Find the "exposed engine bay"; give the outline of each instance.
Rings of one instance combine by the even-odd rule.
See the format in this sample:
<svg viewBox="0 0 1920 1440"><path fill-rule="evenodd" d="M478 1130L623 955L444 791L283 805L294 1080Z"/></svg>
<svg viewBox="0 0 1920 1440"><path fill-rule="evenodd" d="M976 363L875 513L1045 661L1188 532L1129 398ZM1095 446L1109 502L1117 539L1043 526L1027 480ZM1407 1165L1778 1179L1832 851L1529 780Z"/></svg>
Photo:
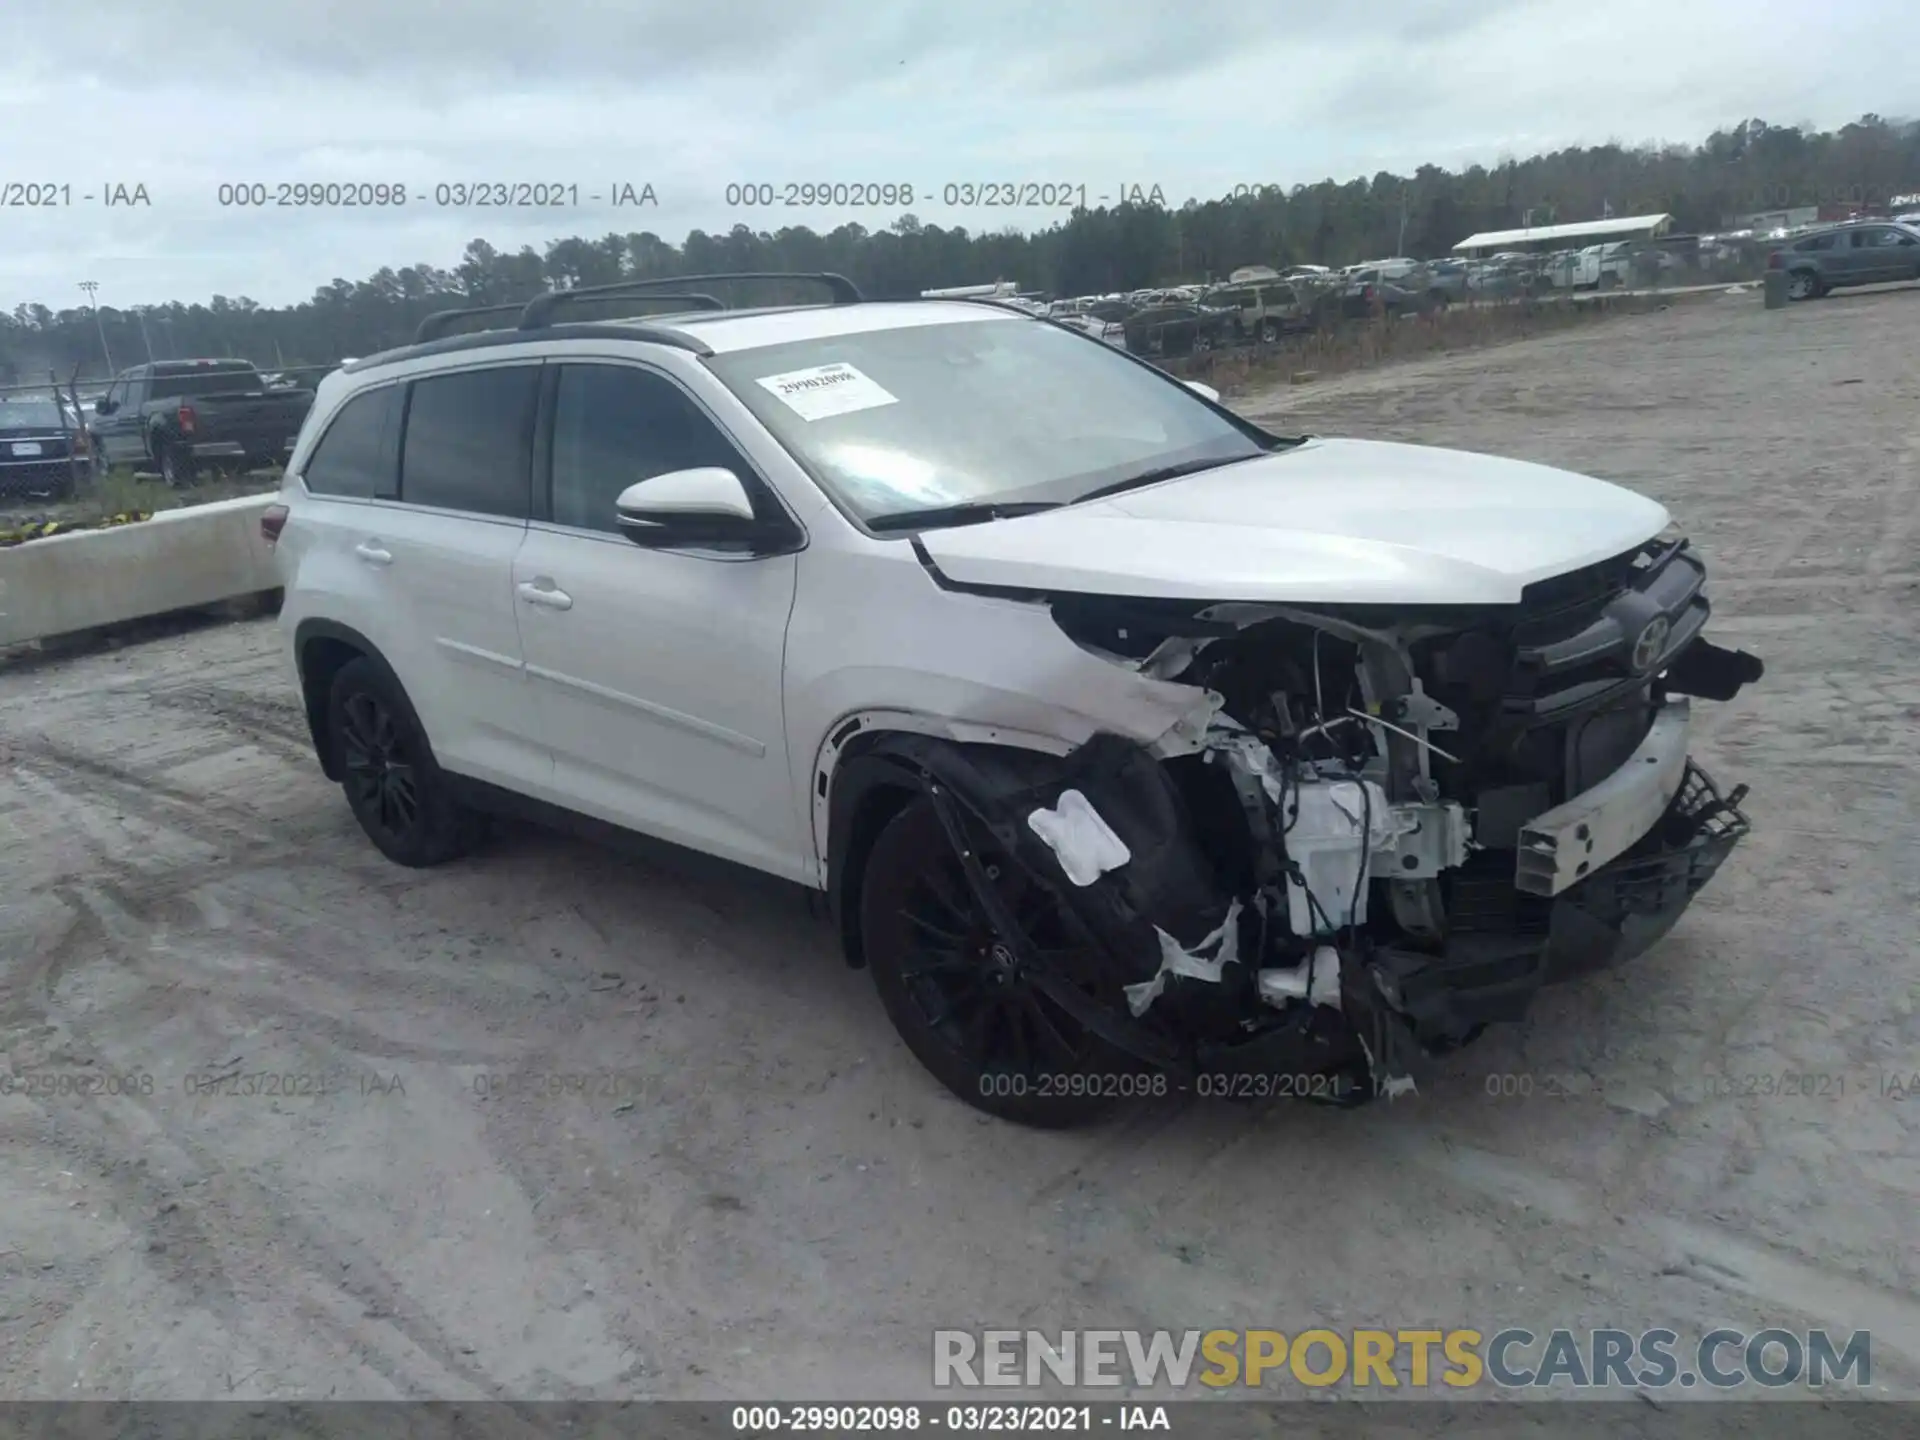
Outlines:
<svg viewBox="0 0 1920 1440"><path fill-rule="evenodd" d="M1630 959L1666 932L1749 827L1739 808L1745 786L1724 795L1686 753L1689 697L1725 701L1763 673L1757 658L1707 643L1703 566L1684 541L1653 541L1619 557L1529 586L1521 606L1400 609L1147 601L1078 594L1043 597L1056 624L1081 647L1147 678L1194 688L1198 715L1151 746L1103 733L1064 757L911 735L887 735L861 762L911 770L932 800L981 903L996 905L981 853L1007 857L1047 883L1072 933L1042 946L1011 913L993 916L1011 960L1062 1012L1113 1050L1172 1073L1328 1076L1321 1098L1348 1104L1409 1089L1416 1060L1467 1044L1489 1023L1520 1018L1541 986Z"/></svg>

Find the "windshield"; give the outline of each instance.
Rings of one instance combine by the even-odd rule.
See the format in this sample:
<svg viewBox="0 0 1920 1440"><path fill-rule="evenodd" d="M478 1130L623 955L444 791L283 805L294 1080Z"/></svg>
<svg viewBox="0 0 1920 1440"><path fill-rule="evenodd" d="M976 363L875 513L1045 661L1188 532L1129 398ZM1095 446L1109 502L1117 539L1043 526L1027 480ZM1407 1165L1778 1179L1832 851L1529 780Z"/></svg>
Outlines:
<svg viewBox="0 0 1920 1440"><path fill-rule="evenodd" d="M1265 453L1257 431L1242 428L1184 388L1131 359L1053 325L986 316L977 321L906 327L802 341L713 356L706 362L813 476L855 514L867 521L932 507L1041 501L1069 502L1093 490L1163 467L1225 463Z"/></svg>
<svg viewBox="0 0 1920 1440"><path fill-rule="evenodd" d="M148 399L193 398L222 393L256 391L264 388L264 382L256 371L249 369L210 369L186 373L156 375L152 378Z"/></svg>
<svg viewBox="0 0 1920 1440"><path fill-rule="evenodd" d="M0 401L0 430L29 429L43 429L58 431L63 428L62 412L51 400L37 399L11 399Z"/></svg>

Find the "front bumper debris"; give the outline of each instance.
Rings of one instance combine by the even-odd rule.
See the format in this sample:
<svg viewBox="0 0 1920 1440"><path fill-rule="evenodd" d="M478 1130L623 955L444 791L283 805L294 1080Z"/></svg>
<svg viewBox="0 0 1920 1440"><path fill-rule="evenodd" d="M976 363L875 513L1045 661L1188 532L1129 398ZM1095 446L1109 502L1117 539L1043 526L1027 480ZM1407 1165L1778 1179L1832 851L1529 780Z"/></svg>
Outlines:
<svg viewBox="0 0 1920 1440"><path fill-rule="evenodd" d="M1679 793L1688 773L1689 705L1686 699L1670 699L1657 711L1644 738L1624 763L1599 783L1527 823L1520 829L1514 883L1521 892L1545 896L1557 896L1626 852L1656 825Z"/></svg>
<svg viewBox="0 0 1920 1440"><path fill-rule="evenodd" d="M1703 769L1688 759L1677 793L1651 829L1630 850L1585 876L1552 900L1544 933L1451 938L1441 956L1388 949L1374 952L1388 1004L1412 1022L1417 1037L1437 1050L1461 1043L1484 1024L1521 1019L1541 987L1623 964L1643 953L1668 932L1752 826L1740 809L1747 787L1723 794Z"/></svg>

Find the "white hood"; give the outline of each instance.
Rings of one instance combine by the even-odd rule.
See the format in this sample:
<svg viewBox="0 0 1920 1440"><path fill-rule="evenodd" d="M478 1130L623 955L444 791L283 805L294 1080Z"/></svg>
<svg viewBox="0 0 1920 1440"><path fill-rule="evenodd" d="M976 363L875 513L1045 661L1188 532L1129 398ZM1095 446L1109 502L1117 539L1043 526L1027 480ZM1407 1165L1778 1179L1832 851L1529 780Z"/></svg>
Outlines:
<svg viewBox="0 0 1920 1440"><path fill-rule="evenodd" d="M1146 597L1291 603L1430 605L1516 603L1527 584L1620 554L1664 530L1670 516L1660 504L1607 482L1538 464L1440 448L1347 439L1315 439L1298 448L1055 511L924 533L920 541L942 574L960 583Z"/></svg>

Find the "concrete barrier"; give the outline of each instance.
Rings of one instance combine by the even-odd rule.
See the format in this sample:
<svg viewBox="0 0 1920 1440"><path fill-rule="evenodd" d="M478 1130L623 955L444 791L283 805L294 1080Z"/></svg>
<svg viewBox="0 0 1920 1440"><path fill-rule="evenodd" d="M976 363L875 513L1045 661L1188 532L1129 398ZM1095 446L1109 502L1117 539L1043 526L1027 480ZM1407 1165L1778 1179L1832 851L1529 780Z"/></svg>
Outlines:
<svg viewBox="0 0 1920 1440"><path fill-rule="evenodd" d="M257 594L280 586L272 551L259 532L260 515L278 497L264 494L159 512L148 521L90 531L77 531L0 549L0 645L43 639Z"/></svg>

